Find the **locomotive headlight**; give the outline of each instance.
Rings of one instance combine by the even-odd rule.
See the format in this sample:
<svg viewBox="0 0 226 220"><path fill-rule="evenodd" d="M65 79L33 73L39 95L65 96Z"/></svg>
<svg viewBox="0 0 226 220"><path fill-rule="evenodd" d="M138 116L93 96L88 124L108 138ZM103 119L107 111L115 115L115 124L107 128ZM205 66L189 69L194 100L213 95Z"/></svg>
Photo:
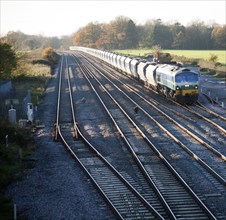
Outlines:
<svg viewBox="0 0 226 220"><path fill-rule="evenodd" d="M179 90L181 88L178 86L176 86L176 90Z"/></svg>
<svg viewBox="0 0 226 220"><path fill-rule="evenodd" d="M194 88L197 89L198 89L198 85L195 85Z"/></svg>

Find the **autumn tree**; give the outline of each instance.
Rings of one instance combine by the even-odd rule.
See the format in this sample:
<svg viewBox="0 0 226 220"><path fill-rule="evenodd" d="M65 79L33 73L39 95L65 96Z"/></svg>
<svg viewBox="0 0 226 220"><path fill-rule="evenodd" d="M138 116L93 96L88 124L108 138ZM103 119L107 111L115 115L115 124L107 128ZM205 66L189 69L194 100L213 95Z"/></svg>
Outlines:
<svg viewBox="0 0 226 220"><path fill-rule="evenodd" d="M110 41L112 42L113 40L113 48L124 49L132 48L136 48L138 44L137 34L136 30L136 26L134 22L130 19L126 17L122 16L119 16L109 24L108 30L109 38L109 43Z"/></svg>
<svg viewBox="0 0 226 220"><path fill-rule="evenodd" d="M59 56L58 55L53 49L52 47L47 47L49 48L45 48L42 52L42 57L46 59L52 63L56 63L58 59Z"/></svg>
<svg viewBox="0 0 226 220"><path fill-rule="evenodd" d="M72 40L73 44L76 45L80 45L88 47L96 48L97 46L96 44L99 39L101 38L103 31L102 29L102 25L98 23L94 23L92 22L88 24L85 27L81 28L73 35ZM99 43L100 45L100 42Z"/></svg>
<svg viewBox="0 0 226 220"><path fill-rule="evenodd" d="M221 26L215 27L212 31L211 36L214 42L215 47L218 49L224 49L225 51L226 47L226 25L222 26L221 28Z"/></svg>
<svg viewBox="0 0 226 220"><path fill-rule="evenodd" d="M116 49L136 48L138 44L137 34L136 27L135 23L130 19L122 16L120 16L108 24L90 23L84 27L79 29L73 36L72 39L74 45L86 46L87 47L107 49Z"/></svg>

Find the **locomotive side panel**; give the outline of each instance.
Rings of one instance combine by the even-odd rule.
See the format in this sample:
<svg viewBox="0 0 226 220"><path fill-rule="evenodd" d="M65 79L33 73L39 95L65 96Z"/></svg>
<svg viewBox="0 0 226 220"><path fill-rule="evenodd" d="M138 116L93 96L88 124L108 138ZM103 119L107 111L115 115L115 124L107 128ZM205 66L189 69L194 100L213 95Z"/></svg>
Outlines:
<svg viewBox="0 0 226 220"><path fill-rule="evenodd" d="M198 96L199 90L198 92L199 75L198 73L190 71L190 69L188 69L181 67L169 65L160 65L158 69L157 67L156 74L156 78L157 86L158 90L162 93L167 97L170 97L179 102L183 104L192 104L198 100Z"/></svg>

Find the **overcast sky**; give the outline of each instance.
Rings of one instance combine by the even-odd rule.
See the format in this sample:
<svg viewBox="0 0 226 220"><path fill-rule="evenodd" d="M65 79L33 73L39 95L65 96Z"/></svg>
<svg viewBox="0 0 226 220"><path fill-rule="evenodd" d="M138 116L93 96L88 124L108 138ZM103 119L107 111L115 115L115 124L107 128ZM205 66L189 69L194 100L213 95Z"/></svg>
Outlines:
<svg viewBox="0 0 226 220"><path fill-rule="evenodd" d="M109 1L110 0L100 1L92 1L82 0L84 1L72 0L68 1L54 0L47 1L43 0L27 0L23 1L19 0L0 0L0 7L1 11L0 16L0 31L1 36L6 35L8 31L21 31L26 34L41 34L45 36L56 36L69 35L90 22L108 23L113 20L118 16L125 16L130 18L137 24L144 24L146 20L160 18L164 22L177 21L186 26L188 24L197 20L204 21L206 25L215 22L219 24L226 24L226 0L203 0L199 1L193 0L188 1L184 0L178 0L174 1L168 0L160 0L156 1L152 0L141 1L135 0L131 1L127 0Z"/></svg>

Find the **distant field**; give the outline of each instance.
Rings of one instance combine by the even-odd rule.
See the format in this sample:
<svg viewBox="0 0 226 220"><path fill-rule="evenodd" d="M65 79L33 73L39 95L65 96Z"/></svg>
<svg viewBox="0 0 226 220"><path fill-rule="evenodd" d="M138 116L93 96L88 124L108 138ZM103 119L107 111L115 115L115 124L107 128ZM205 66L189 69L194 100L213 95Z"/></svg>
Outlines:
<svg viewBox="0 0 226 220"><path fill-rule="evenodd" d="M211 54L217 55L218 57L217 63L218 62L225 64L226 64L226 51L224 50L163 50L163 52L165 52L169 53L173 55L182 56L189 58L200 58L205 60L209 60ZM146 54L151 53L151 49L138 49L136 50L118 50L116 51L121 53L128 54L142 56Z"/></svg>

